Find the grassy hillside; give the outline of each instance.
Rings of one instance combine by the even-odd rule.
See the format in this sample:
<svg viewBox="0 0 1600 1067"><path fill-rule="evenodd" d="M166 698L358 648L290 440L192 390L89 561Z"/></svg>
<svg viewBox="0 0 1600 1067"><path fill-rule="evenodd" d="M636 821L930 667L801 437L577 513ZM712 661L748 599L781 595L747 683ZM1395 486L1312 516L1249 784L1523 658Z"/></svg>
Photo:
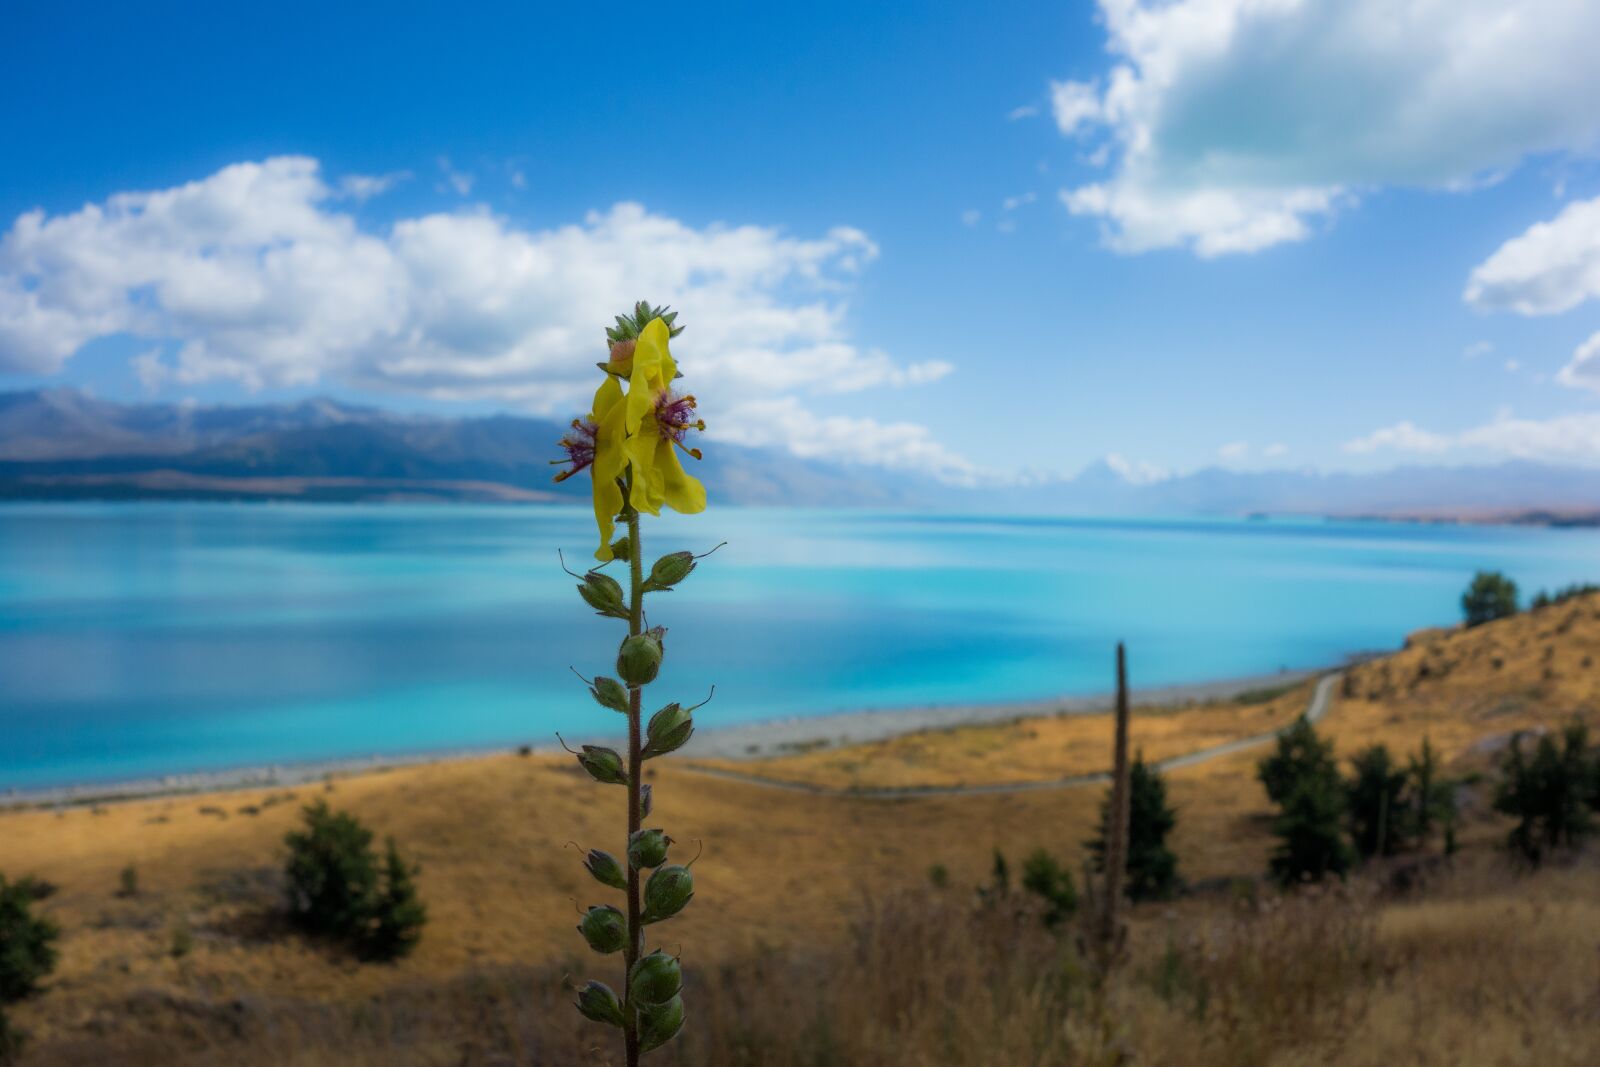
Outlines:
<svg viewBox="0 0 1600 1067"><path fill-rule="evenodd" d="M849 795L850 787L1027 781L1101 769L1109 748L1109 719L1086 715L953 730L739 765L744 772L844 790L812 796L696 774L692 759L663 760L655 778L660 820L689 842L704 837L696 903L672 926L694 980L717 993L695 998L694 1038L666 1063L1061 1063L1120 1042L1146 1062L1581 1062L1576 1050L1600 1046L1594 963L1600 943L1600 874L1591 860L1529 879L1511 871L1496 849L1505 829L1480 788L1466 796L1463 856L1421 898L1377 899L1364 888L1281 904L1258 881L1271 843L1265 798L1253 776L1258 749L1170 773L1183 875L1218 890L1135 911L1133 961L1115 992L1111 1024L1091 1019L1070 979L1071 947L1015 916L974 916L969 888L986 879L994 848L1016 857L1042 844L1077 870L1102 787L890 800ZM63 925L62 958L47 992L12 1009L39 1062L123 1062L332 1063L606 1063L583 1052L597 1042L562 1004L561 977L596 970L573 929L579 905L607 898L584 873L569 841L612 848L623 794L588 782L563 758L504 756L341 778L319 786L0 814L0 871L39 876L59 888L41 907ZM1487 769L1514 730L1552 726L1600 707L1600 594L1471 630L1418 634L1401 653L1351 669L1323 725L1342 757L1379 740L1401 755L1428 736L1456 772ZM368 965L288 931L280 917L282 838L314 795L353 812L415 857L431 918L418 952L396 965ZM1138 716L1134 741L1155 759L1276 728L1303 709L1310 686L1256 699ZM947 1016L941 1051L876 1015L897 1004ZM847 972L890 987L851 999L837 980ZM137 870L138 893L118 895L122 869ZM929 887L933 863L949 870L949 890ZM1364 1044L1348 1048L1336 1039L1360 1022ZM898 987L908 966L932 984ZM1163 1058L1205 1046L1206 1059Z"/></svg>

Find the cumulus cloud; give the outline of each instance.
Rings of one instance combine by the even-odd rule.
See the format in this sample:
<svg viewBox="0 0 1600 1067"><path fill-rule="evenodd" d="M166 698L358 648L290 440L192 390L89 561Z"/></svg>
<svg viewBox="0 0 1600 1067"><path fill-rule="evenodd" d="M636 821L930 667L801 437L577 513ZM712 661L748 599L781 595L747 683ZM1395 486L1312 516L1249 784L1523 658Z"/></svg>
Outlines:
<svg viewBox="0 0 1600 1067"><path fill-rule="evenodd" d="M1535 224L1524 233L1509 240L1471 272L1463 297L1468 304L1485 311L1511 311L1528 316L1557 314L1571 309L1587 300L1600 298L1600 196L1592 200L1569 204L1553 219Z"/></svg>
<svg viewBox="0 0 1600 1067"><path fill-rule="evenodd" d="M1221 459L1229 461L1240 460L1246 458L1249 452L1249 444L1244 441L1233 441L1219 447L1218 454Z"/></svg>
<svg viewBox="0 0 1600 1067"><path fill-rule="evenodd" d="M1281 458L1285 456L1289 453L1289 449L1286 444L1279 442L1275 442L1265 447L1263 451L1263 455L1268 458Z"/></svg>
<svg viewBox="0 0 1600 1067"><path fill-rule="evenodd" d="M725 439L752 446L783 446L797 456L847 463L869 461L888 467L921 473L952 484L973 485L986 473L937 442L926 426L907 422L885 423L870 419L841 416L818 416L792 396L769 400L756 400L740 405L725 422L721 432Z"/></svg>
<svg viewBox="0 0 1600 1067"><path fill-rule="evenodd" d="M1600 395L1600 332L1596 332L1577 348L1572 359L1557 375L1557 381L1566 386L1587 389Z"/></svg>
<svg viewBox="0 0 1600 1067"><path fill-rule="evenodd" d="M1307 237L1319 220L1381 185L1456 190L1489 181L1534 152L1588 151L1600 143L1600 65L1593 61L1593 42L1600 39L1600 4L1579 0L1098 0L1114 67L1100 82L1066 81L1052 85L1052 108L1059 130L1077 138L1099 137L1112 151L1113 172L1106 181L1064 189L1060 196L1070 212L1102 219L1105 243L1124 252L1183 246L1203 256L1248 252Z"/></svg>
<svg viewBox="0 0 1600 1067"><path fill-rule="evenodd" d="M135 358L135 371L147 386L232 379L249 388L307 385L331 379L356 387L459 400L496 401L543 413L565 413L587 402L609 317L642 296L684 309L689 328L679 348L716 434L719 417L745 439L762 410L784 414L766 440L802 452L827 439L830 458L843 458L853 441L862 460L960 474L961 464L911 426L822 420L822 435L800 433L808 416L797 397L935 382L953 369L942 360L900 364L885 352L853 344L845 327L849 283L878 253L867 234L844 226L808 239L757 226L692 226L628 202L588 214L579 224L529 231L482 210L403 218L381 232L364 229L340 204L372 184L327 183L313 158L281 157L233 166L173 189L119 194L70 214L25 213L0 238L0 372L54 373L91 340L121 334L156 344Z"/></svg>
<svg viewBox="0 0 1600 1067"><path fill-rule="evenodd" d="M1436 456L1454 452L1478 452L1496 457L1579 463L1589 465L1600 464L1600 412L1583 412L1542 419L1517 418L1505 413L1489 423L1453 434L1432 432L1405 421L1344 444L1344 451L1353 454L1369 454L1385 450Z"/></svg>
<svg viewBox="0 0 1600 1067"><path fill-rule="evenodd" d="M1551 220L1537 223L1521 234L1510 239L1471 272L1462 298L1469 304L1485 311L1509 311L1528 316L1553 315L1568 311L1590 300L1600 299L1600 196L1592 200L1571 203ZM1600 392L1600 332L1578 347L1571 360L1557 375L1558 383Z"/></svg>

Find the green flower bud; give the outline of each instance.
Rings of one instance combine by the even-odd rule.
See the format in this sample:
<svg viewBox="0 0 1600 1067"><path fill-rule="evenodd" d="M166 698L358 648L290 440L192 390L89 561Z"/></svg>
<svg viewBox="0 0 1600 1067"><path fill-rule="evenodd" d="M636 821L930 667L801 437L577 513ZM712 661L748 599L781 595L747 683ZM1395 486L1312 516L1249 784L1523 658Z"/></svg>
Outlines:
<svg viewBox="0 0 1600 1067"><path fill-rule="evenodd" d="M641 783L640 790L641 818L646 818L650 816L653 808L653 791L650 783Z"/></svg>
<svg viewBox="0 0 1600 1067"><path fill-rule="evenodd" d="M631 550L629 538L623 535L610 545L613 558L621 560L629 559Z"/></svg>
<svg viewBox="0 0 1600 1067"><path fill-rule="evenodd" d="M591 980L579 991L576 1006L582 1015L594 1021L609 1024L621 1028L624 1024L623 1009L615 994L607 985L598 981Z"/></svg>
<svg viewBox="0 0 1600 1067"><path fill-rule="evenodd" d="M631 865L637 869L658 867L666 861L668 847L673 841L660 828L640 829L629 836L628 857Z"/></svg>
<svg viewBox="0 0 1600 1067"><path fill-rule="evenodd" d="M618 753L612 749L590 745L583 745L581 752L577 754L578 763L597 781L607 784L627 784L627 778L622 759Z"/></svg>
<svg viewBox="0 0 1600 1067"><path fill-rule="evenodd" d="M631 615L625 602L622 588L618 582L606 575L597 571L591 571L585 574L583 581L577 588L582 598L601 615L628 619Z"/></svg>
<svg viewBox="0 0 1600 1067"><path fill-rule="evenodd" d="M681 748L691 737L694 731L694 725L689 711L676 704L671 704L655 714L647 725L647 744L641 756L647 759L666 754Z"/></svg>
<svg viewBox="0 0 1600 1067"><path fill-rule="evenodd" d="M577 927L592 950L602 954L612 953L623 949L627 936L627 919L620 910L610 905L590 907Z"/></svg>
<svg viewBox="0 0 1600 1067"><path fill-rule="evenodd" d="M590 688L591 695L602 706L626 715L629 710L627 690L620 682L615 679L603 676L597 676Z"/></svg>
<svg viewBox="0 0 1600 1067"><path fill-rule="evenodd" d="M636 960L629 977L629 989L633 998L642 1004L663 1004L677 996L681 989L682 979L681 967L678 959L658 950Z"/></svg>
<svg viewBox="0 0 1600 1067"><path fill-rule="evenodd" d="M622 641L617 661L617 670L624 682L631 686L640 686L653 681L658 673L663 654L659 628L639 635L631 635Z"/></svg>
<svg viewBox="0 0 1600 1067"><path fill-rule="evenodd" d="M598 849L592 849L585 855L584 864L591 875L600 883L619 889L627 889L627 876L619 861L609 853Z"/></svg>
<svg viewBox="0 0 1600 1067"><path fill-rule="evenodd" d="M693 877L688 868L681 865L668 865L657 868L647 881L644 891L644 910L642 921L647 924L664 920L675 915L684 908L693 897Z"/></svg>
<svg viewBox="0 0 1600 1067"><path fill-rule="evenodd" d="M665 1003L653 1005L641 1005L639 1012L641 1051L650 1051L659 1047L674 1037L683 1025L685 1012L681 997L674 997Z"/></svg>
<svg viewBox="0 0 1600 1067"><path fill-rule="evenodd" d="M672 587L688 576L697 565L692 552L680 551L662 557L655 562L650 572L649 583L654 588L663 589Z"/></svg>

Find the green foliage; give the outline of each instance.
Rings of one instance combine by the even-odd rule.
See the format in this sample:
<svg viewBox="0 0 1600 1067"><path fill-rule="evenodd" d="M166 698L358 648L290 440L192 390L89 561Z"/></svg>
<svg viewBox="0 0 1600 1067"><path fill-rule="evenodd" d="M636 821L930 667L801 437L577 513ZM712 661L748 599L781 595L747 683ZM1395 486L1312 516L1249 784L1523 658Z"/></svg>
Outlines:
<svg viewBox="0 0 1600 1067"><path fill-rule="evenodd" d="M1436 824L1444 824L1447 854L1453 853L1455 814L1455 783L1442 777L1436 751L1428 738L1424 737L1420 750L1410 757L1407 770L1412 808L1410 818L1410 831L1419 844L1425 845Z"/></svg>
<svg viewBox="0 0 1600 1067"><path fill-rule="evenodd" d="M0 875L0 1005L24 998L37 990L42 979L53 969L57 956L54 944L59 935L59 928L48 918L34 915L32 909L36 899L33 884L26 880L9 883Z"/></svg>
<svg viewBox="0 0 1600 1067"><path fill-rule="evenodd" d="M1515 615L1518 610L1518 592L1516 583L1500 572L1478 571L1460 600L1466 625L1470 627Z"/></svg>
<svg viewBox="0 0 1600 1067"><path fill-rule="evenodd" d="M1514 737L1502 765L1502 776L1494 802L1495 809L1518 820L1508 837L1508 845L1536 866L1552 851L1577 844L1594 829L1591 808L1595 805L1596 757L1589 749L1586 726L1576 719L1563 730L1559 742L1551 734L1540 737L1531 760L1524 751L1521 735Z"/></svg>
<svg viewBox="0 0 1600 1067"><path fill-rule="evenodd" d="M949 884L949 874L945 864L937 863L931 866L928 873L930 882L937 889L947 888Z"/></svg>
<svg viewBox="0 0 1600 1067"><path fill-rule="evenodd" d="M393 959L414 947L426 917L412 880L415 871L404 863L391 839L382 871L372 847L373 834L349 813L331 811L320 798L303 810L304 829L285 836L290 855L286 869L290 916L307 931L349 943L367 958Z"/></svg>
<svg viewBox="0 0 1600 1067"><path fill-rule="evenodd" d="M1053 928L1075 913L1077 906L1077 891L1070 873L1064 868L1044 848L1038 848L1024 859L1021 882L1022 888L1042 899L1046 906L1044 921L1046 926Z"/></svg>
<svg viewBox="0 0 1600 1067"><path fill-rule="evenodd" d="M1302 716L1278 737L1275 752L1258 765L1258 777L1273 804L1283 805L1300 782L1312 778L1337 777L1338 773L1331 743L1320 737L1311 722Z"/></svg>
<svg viewBox="0 0 1600 1067"><path fill-rule="evenodd" d="M1352 843L1362 859L1396 854L1404 845L1412 830L1413 820L1408 789L1409 775L1395 764L1385 746L1373 745L1352 758L1353 777L1345 787Z"/></svg>
<svg viewBox="0 0 1600 1067"><path fill-rule="evenodd" d="M420 899L413 881L418 869L404 862L393 839L386 840L383 886L377 897L374 910L375 921L366 948L369 956L376 959L391 960L408 954L417 944L427 917L426 907Z"/></svg>
<svg viewBox="0 0 1600 1067"><path fill-rule="evenodd" d="M1124 881L1125 893L1134 901L1170 899L1182 885L1177 872L1177 857L1167 844L1167 835L1175 828L1176 814L1168 803L1165 782L1156 768L1145 762L1139 753L1130 767L1129 832L1127 862ZM1102 801L1097 835L1087 844L1096 871L1104 870L1104 856L1109 824L1111 798L1109 789Z"/></svg>
<svg viewBox="0 0 1600 1067"><path fill-rule="evenodd" d="M1345 790L1335 762L1331 744L1318 736L1312 724L1303 716L1278 738L1276 751L1258 765L1258 775L1269 796L1280 809L1272 827L1280 842L1271 859L1271 872L1282 884L1321 879L1330 874L1342 876L1351 866L1353 855L1342 831L1347 808Z"/></svg>
<svg viewBox="0 0 1600 1067"><path fill-rule="evenodd" d="M1600 591L1600 584L1588 583L1575 583L1550 591L1542 590L1535 594L1530 602L1530 611L1561 604L1571 599Z"/></svg>
<svg viewBox="0 0 1600 1067"><path fill-rule="evenodd" d="M320 797L303 810L304 830L290 832L285 838L289 851L287 874L290 914L303 928L318 934L342 938L358 938L365 929L378 889L378 868L372 848L372 834L350 813L331 811Z"/></svg>
<svg viewBox="0 0 1600 1067"><path fill-rule="evenodd" d="M119 883L118 896L126 898L136 897L138 893L138 875L136 866L130 863L121 870L119 877Z"/></svg>

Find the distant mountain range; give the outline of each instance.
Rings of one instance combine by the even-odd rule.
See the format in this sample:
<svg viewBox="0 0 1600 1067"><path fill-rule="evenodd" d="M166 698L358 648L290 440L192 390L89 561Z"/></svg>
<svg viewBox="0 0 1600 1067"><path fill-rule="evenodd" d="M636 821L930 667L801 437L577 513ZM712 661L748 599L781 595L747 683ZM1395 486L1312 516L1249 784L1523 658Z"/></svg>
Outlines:
<svg viewBox="0 0 1600 1067"><path fill-rule="evenodd" d="M587 493L586 480L554 484L550 465L565 425L553 421L505 415L457 418L403 414L319 398L293 404L237 406L108 402L68 388L0 393L0 499L141 499L575 502ZM718 444L695 469L714 499L724 503L1098 514L1291 514L1586 523L1600 521L1600 470L1522 462L1470 467L1412 466L1374 473L1322 473L1306 470L1241 472L1212 467L1157 482L1131 482L1109 460L1093 464L1074 477L1023 487L952 489L867 467L803 460L778 451Z"/></svg>

